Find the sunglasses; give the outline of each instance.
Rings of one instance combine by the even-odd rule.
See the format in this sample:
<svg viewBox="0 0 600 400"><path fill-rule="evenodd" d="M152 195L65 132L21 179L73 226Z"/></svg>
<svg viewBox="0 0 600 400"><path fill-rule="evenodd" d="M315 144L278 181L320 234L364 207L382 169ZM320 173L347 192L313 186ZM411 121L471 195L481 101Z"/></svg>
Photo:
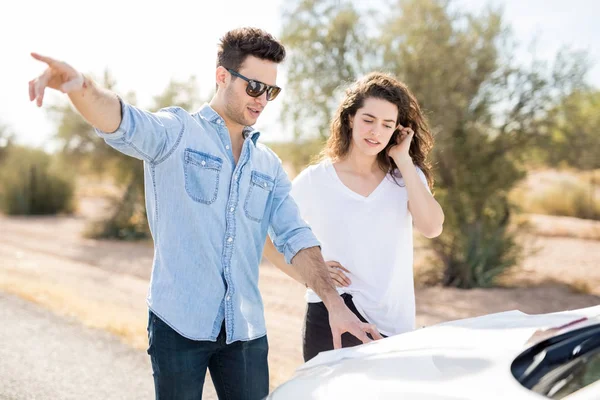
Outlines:
<svg viewBox="0 0 600 400"><path fill-rule="evenodd" d="M248 84L246 88L246 92L249 96L254 97L258 97L262 95L266 90L267 96L267 101L271 101L275 99L281 91L281 88L277 86L272 86L256 80L250 79L231 69L227 69L232 75L240 78L246 81Z"/></svg>

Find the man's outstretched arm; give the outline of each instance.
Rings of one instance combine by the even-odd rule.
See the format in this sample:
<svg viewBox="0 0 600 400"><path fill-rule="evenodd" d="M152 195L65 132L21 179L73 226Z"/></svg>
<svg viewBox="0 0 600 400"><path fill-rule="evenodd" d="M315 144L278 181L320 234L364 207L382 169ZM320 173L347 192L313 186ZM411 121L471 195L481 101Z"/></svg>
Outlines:
<svg viewBox="0 0 600 400"><path fill-rule="evenodd" d="M104 132L116 132L121 122L121 107L120 102L116 94L109 90L101 87L65 62L60 61L34 53L31 53L32 57L46 64L47 68L41 75L29 82L29 95L31 101L35 100L38 107L42 106L46 88L53 89L67 94L74 106L86 121L96 128Z"/></svg>
<svg viewBox="0 0 600 400"><path fill-rule="evenodd" d="M184 131L184 125L185 111L174 107L153 113L143 110L119 100L118 95L107 89L101 87L91 79L64 62L47 57L32 53L34 58L45 63L47 67L43 74L29 82L29 90L30 100L35 100L39 107L43 104L44 95L47 88L53 89L67 94L74 106L84 119L95 128L97 132L110 146L127 155L152 163L157 163L169 156L180 141L179 139Z"/></svg>

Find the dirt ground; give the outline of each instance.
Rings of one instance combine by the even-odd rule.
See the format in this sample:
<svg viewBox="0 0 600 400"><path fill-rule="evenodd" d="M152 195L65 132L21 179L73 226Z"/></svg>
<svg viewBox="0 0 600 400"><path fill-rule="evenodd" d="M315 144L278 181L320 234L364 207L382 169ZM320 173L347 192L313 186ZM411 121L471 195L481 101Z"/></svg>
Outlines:
<svg viewBox="0 0 600 400"><path fill-rule="evenodd" d="M0 218L0 289L42 305L56 313L77 318L86 325L114 333L133 347L145 350L147 313L145 297L151 270L152 244L147 242L129 243L93 240L82 237L90 212L100 206L91 199L83 202L78 216L70 217ZM600 223L553 217L533 216L532 220L538 232L527 241L531 255L505 279L504 288L463 290L433 286L416 288L418 327L449 320L515 309L530 313L543 313L578 308L600 304L600 227ZM260 287L264 300L270 347L271 385L275 387L290 377L301 362L301 329L304 310L304 288L264 261L260 271ZM426 250L417 246L416 260L422 260Z"/></svg>

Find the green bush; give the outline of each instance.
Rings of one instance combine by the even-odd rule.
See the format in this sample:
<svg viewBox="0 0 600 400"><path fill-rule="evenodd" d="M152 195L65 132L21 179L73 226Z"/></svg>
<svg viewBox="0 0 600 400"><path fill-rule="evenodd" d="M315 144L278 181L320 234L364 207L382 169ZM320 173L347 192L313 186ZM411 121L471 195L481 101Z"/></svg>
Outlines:
<svg viewBox="0 0 600 400"><path fill-rule="evenodd" d="M313 139L297 141L268 143L267 146L271 148L281 159L284 163L288 163L292 165L296 173L300 172L305 168L316 160L321 151L325 147L325 143L322 139L316 138L318 139ZM292 175L289 179L293 179Z"/></svg>
<svg viewBox="0 0 600 400"><path fill-rule="evenodd" d="M74 208L74 183L64 171L57 168L55 159L43 151L24 147L13 146L5 156L0 167L0 210L9 215L44 215L62 213L71 213Z"/></svg>
<svg viewBox="0 0 600 400"><path fill-rule="evenodd" d="M142 240L152 237L151 236L147 220L144 198L143 181L142 177L143 171L142 166L138 165L133 171L132 179L127 187L123 196L114 202L112 216L104 220L93 222L88 228L86 232L87 237L98 239Z"/></svg>

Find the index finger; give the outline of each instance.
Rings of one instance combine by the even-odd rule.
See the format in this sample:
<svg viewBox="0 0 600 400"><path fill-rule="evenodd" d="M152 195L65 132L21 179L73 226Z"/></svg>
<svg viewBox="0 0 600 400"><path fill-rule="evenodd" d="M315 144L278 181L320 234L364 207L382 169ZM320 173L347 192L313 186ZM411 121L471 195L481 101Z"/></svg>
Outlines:
<svg viewBox="0 0 600 400"><path fill-rule="evenodd" d="M340 349L341 347L341 334L337 332L331 332L334 334L332 335L333 341L334 349Z"/></svg>
<svg viewBox="0 0 600 400"><path fill-rule="evenodd" d="M60 62L50 57L40 55L40 54L32 52L31 55L34 59L41 61L51 66L55 65L59 63Z"/></svg>
<svg viewBox="0 0 600 400"><path fill-rule="evenodd" d="M360 323L362 324L353 325L353 327L347 330L347 332L354 336L362 342L367 343L372 341L373 340L369 338L365 332L366 329L362 326L366 325L370 325L368 324L364 324Z"/></svg>
<svg viewBox="0 0 600 400"><path fill-rule="evenodd" d="M339 263L336 261L327 261L327 264L333 266L342 270L349 273L351 272L348 270Z"/></svg>
<svg viewBox="0 0 600 400"><path fill-rule="evenodd" d="M365 330L368 331L375 340L383 339L383 337L373 324L365 324Z"/></svg>

